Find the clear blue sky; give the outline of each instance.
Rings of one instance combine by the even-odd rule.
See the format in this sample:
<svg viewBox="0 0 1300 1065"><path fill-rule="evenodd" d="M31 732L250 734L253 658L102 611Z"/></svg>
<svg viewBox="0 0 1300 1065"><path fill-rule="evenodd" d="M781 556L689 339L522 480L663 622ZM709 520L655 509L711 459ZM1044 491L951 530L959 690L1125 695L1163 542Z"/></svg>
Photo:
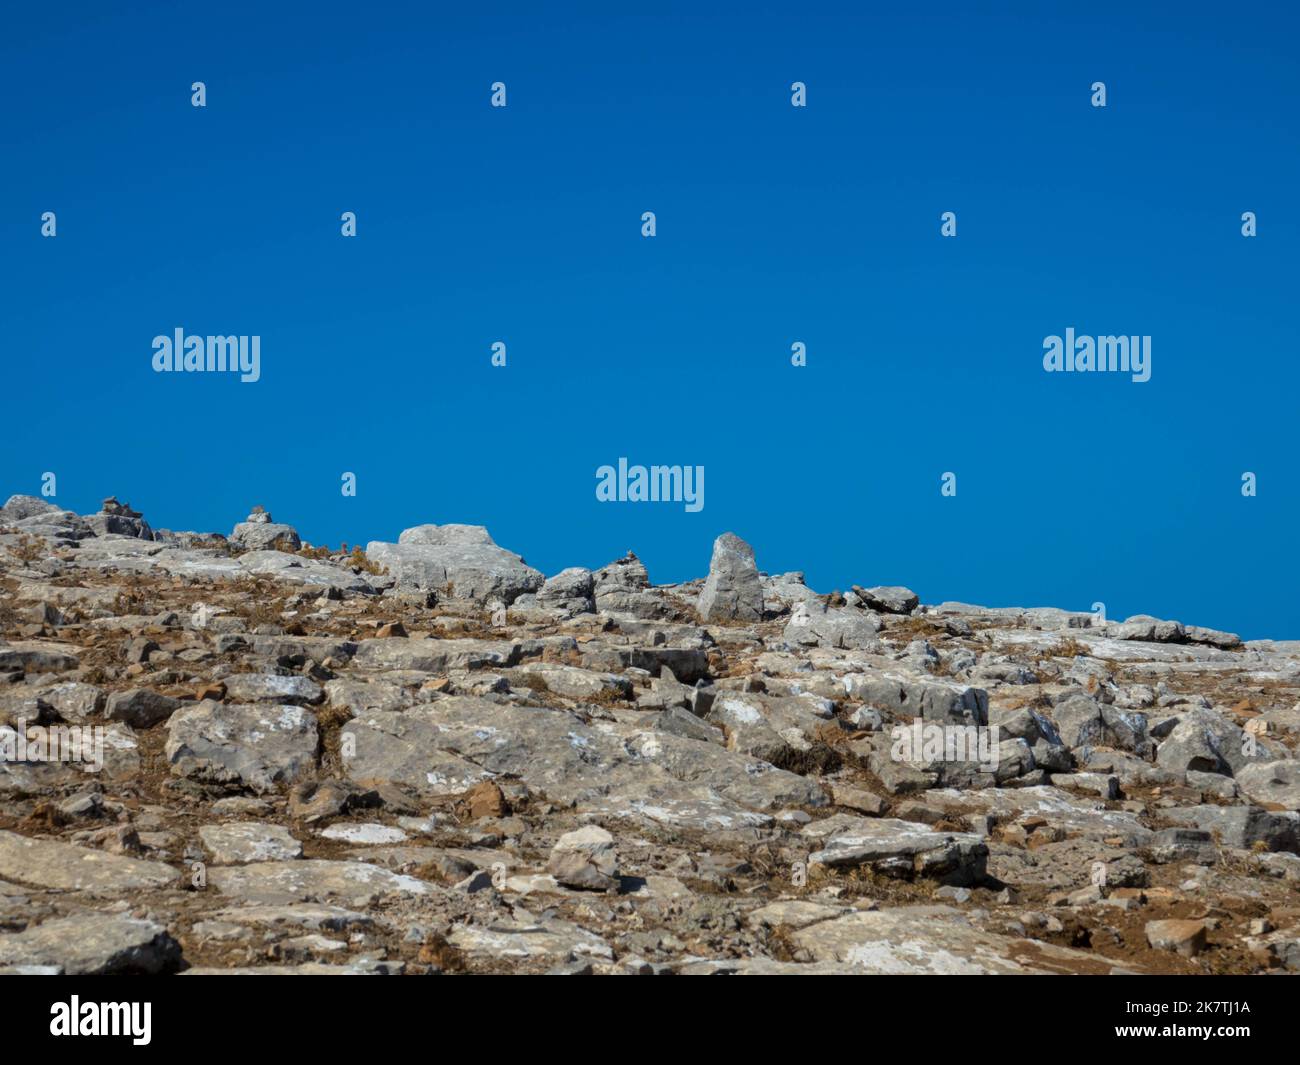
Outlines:
<svg viewBox="0 0 1300 1065"><path fill-rule="evenodd" d="M388 539L417 522L476 522L547 573L638 551L657 582L703 575L714 536L729 529L750 541L764 570L804 569L815 589L903 582L926 599L1145 612L1258 636L1299 637L1296 271L1300 20L1291 4L1033 4L660 6L660 15L612 15L605 6L483 4L484 14L381 2L365 4L61 4L12 7L0 45L0 272L3 276L5 397L0 492L38 492L43 471L57 473L60 504L84 512L114 492L159 527L227 531L259 502L316 544ZM261 382L151 372L152 338L175 330L262 336ZM1152 335L1153 379L1043 373L1043 337L1065 331ZM706 507L596 502L595 469L618 460L705 466ZM957 212L958 237L940 238L940 213ZM41 212L57 212L58 237L40 237ZM490 84L507 83L508 107L489 107ZM794 80L808 84L808 107L789 106ZM1259 237L1239 235L1245 210L1258 213ZM339 236L345 210L358 213L359 236ZM808 367L790 367L793 341L808 344ZM207 83L207 108L190 106L191 82ZM1258 474L1258 497L1242 498L1242 471ZM508 344L507 369L488 362L496 340ZM943 472L958 474L958 496L940 497ZM1106 109L1089 106L1095 80L1109 89ZM658 236L639 235L645 210L657 212ZM340 495L342 472L357 473L357 497Z"/></svg>

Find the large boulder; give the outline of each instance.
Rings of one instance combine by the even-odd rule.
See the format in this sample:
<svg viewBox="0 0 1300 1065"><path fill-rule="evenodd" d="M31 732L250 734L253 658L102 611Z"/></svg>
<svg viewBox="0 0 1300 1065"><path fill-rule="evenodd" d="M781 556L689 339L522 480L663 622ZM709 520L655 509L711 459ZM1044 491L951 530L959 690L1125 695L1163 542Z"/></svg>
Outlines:
<svg viewBox="0 0 1300 1065"><path fill-rule="evenodd" d="M805 833L821 840L821 849L809 855L809 868L839 869L866 866L884 875L905 878L923 877L954 885L967 885L979 882L985 876L988 846L975 834L933 831L927 825L892 819L846 818L841 822L832 817L825 822L815 823Z"/></svg>
<svg viewBox="0 0 1300 1065"><path fill-rule="evenodd" d="M914 676L901 673L850 674L844 681L846 694L869 704L886 709L901 717L909 717L950 724L970 724L981 726L988 724L988 694L986 690L936 678Z"/></svg>
<svg viewBox="0 0 1300 1065"><path fill-rule="evenodd" d="M273 522L270 514L260 506L255 506L245 521L235 525L230 537L231 545L246 551L277 550L287 552L297 551L301 546L301 540L296 530L290 525Z"/></svg>
<svg viewBox="0 0 1300 1065"><path fill-rule="evenodd" d="M10 496L0 511L0 524L10 524L41 515L53 516L62 513L62 509L46 500L32 496L17 494Z"/></svg>
<svg viewBox="0 0 1300 1065"><path fill-rule="evenodd" d="M1112 635L1121 640L1168 643L1182 643L1186 638L1186 630L1181 622L1164 620L1145 615L1135 615L1113 628Z"/></svg>
<svg viewBox="0 0 1300 1065"><path fill-rule="evenodd" d="M316 767L318 728L316 716L300 706L264 703L252 705L222 704L207 700L173 713L169 721L165 754L174 774L212 785L247 788L259 793L273 792L280 783L291 783Z"/></svg>
<svg viewBox="0 0 1300 1065"><path fill-rule="evenodd" d="M1166 810L1164 814L1169 820L1212 833L1222 845L1239 849L1250 849L1258 844L1270 852L1281 851L1300 852L1300 817L1294 812L1272 812L1256 806L1224 806L1205 804L1192 807Z"/></svg>
<svg viewBox="0 0 1300 1065"><path fill-rule="evenodd" d="M160 923L123 914L85 912L69 916L51 918L38 925L33 924L20 933L0 936L0 967L50 967L66 975L153 974L177 968L181 959L181 947Z"/></svg>
<svg viewBox="0 0 1300 1065"><path fill-rule="evenodd" d="M646 567L630 550L627 555L596 571L594 575L594 600L597 611L604 614L623 615L646 619L662 616L665 612L662 598L652 590Z"/></svg>
<svg viewBox="0 0 1300 1065"><path fill-rule="evenodd" d="M1147 716L1137 711L1126 711L1098 701L1089 693L1080 689L1060 697L1053 708L1052 717L1063 744L1071 749L1090 746L1105 746L1133 752L1144 758L1149 758L1154 749L1152 741L1147 736Z"/></svg>
<svg viewBox="0 0 1300 1065"><path fill-rule="evenodd" d="M484 527L461 525L424 525L403 531L397 544L375 541L367 544L366 555L372 561L385 567L399 589L436 592L444 597L481 602L496 599L508 605L520 596L540 589L545 579L542 573L528 566L523 558L496 545Z"/></svg>
<svg viewBox="0 0 1300 1065"><path fill-rule="evenodd" d="M763 591L752 546L728 531L718 537L714 543L708 576L698 599L698 612L704 621L760 621L763 615Z"/></svg>
<svg viewBox="0 0 1300 1065"><path fill-rule="evenodd" d="M102 501L100 512L89 516L85 519L96 536L120 535L145 540L154 540L153 530L143 519L141 514L125 503L121 503L111 496Z"/></svg>
<svg viewBox="0 0 1300 1065"><path fill-rule="evenodd" d="M865 603L868 608L883 613L909 615L919 606L919 597L908 588L896 586L879 586L867 589L861 589L855 586L853 590Z"/></svg>
<svg viewBox="0 0 1300 1065"><path fill-rule="evenodd" d="M881 645L877 635L880 629L880 619L873 613L851 608L829 609L824 602L814 599L797 603L783 633L783 638L792 648L817 646L832 649L878 650Z"/></svg>
<svg viewBox="0 0 1300 1065"><path fill-rule="evenodd" d="M590 570L580 567L570 567L547 579L537 593L537 605L544 608L556 610L566 614L591 613L595 611L594 590L595 585L594 576Z"/></svg>
<svg viewBox="0 0 1300 1065"><path fill-rule="evenodd" d="M1178 724L1160 744L1156 756L1157 764L1165 768L1182 771L1194 771L1232 775L1254 762L1268 762L1277 759L1280 753L1213 710L1196 707L1186 713Z"/></svg>
<svg viewBox="0 0 1300 1065"><path fill-rule="evenodd" d="M1290 759L1280 759L1276 761L1246 765L1235 776L1241 792L1254 802L1262 804L1272 804L1293 811L1300 811L1300 760Z"/></svg>

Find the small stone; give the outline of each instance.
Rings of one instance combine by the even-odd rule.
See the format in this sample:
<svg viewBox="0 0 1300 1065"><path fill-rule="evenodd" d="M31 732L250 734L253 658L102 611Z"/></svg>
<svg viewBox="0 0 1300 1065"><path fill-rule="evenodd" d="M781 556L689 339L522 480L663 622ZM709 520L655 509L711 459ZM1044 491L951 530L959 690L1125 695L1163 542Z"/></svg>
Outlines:
<svg viewBox="0 0 1300 1065"><path fill-rule="evenodd" d="M616 851L614 837L605 829L592 825L563 835L553 849L547 869L562 885L582 889L608 891L618 888Z"/></svg>
<svg viewBox="0 0 1300 1065"><path fill-rule="evenodd" d="M501 788L491 781L483 781L466 791L459 801L459 806L470 820L477 820L485 818L498 818L506 816L510 813L510 806Z"/></svg>
<svg viewBox="0 0 1300 1065"><path fill-rule="evenodd" d="M1146 937L1149 945L1155 949L1174 951L1185 957L1193 957L1206 947L1206 930L1204 922L1199 920L1167 919L1148 922L1145 927Z"/></svg>

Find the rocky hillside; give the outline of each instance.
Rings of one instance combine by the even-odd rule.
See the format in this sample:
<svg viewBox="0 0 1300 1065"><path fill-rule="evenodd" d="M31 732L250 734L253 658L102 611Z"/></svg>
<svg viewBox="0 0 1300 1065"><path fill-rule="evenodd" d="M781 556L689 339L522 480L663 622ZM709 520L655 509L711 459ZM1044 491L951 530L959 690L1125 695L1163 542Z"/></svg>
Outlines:
<svg viewBox="0 0 1300 1065"><path fill-rule="evenodd" d="M798 573L763 574L748 543L726 533L715 542L706 580L656 586L636 555L547 577L473 525L423 525L351 552L314 548L259 507L227 535L160 532L112 498L84 517L17 495L0 510L0 971L90 973L224 970L364 973L1235 972L1300 969L1300 643L1242 642L1232 634L1144 616L1107 624L1084 612L921 603L907 588L874 587L817 595Z"/></svg>

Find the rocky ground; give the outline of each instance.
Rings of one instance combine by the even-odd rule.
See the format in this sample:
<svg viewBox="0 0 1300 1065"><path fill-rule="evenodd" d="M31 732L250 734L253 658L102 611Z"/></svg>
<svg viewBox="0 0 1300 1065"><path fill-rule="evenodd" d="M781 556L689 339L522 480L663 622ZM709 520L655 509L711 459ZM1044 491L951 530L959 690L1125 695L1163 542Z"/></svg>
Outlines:
<svg viewBox="0 0 1300 1065"><path fill-rule="evenodd" d="M654 586L635 555L546 578L475 526L421 526L350 552L313 548L258 507L227 536L159 531L112 498L84 517L17 495L0 510L0 879L0 972L651 973L1247 973L1300 970L1300 643L1256 641L1147 616L1109 623L1069 611L924 604L903 587L814 594L797 574L760 574L749 546L728 533L715 542L707 580ZM979 759L898 744L912 725L997 740ZM52 760L51 736L102 739L98 759Z"/></svg>

